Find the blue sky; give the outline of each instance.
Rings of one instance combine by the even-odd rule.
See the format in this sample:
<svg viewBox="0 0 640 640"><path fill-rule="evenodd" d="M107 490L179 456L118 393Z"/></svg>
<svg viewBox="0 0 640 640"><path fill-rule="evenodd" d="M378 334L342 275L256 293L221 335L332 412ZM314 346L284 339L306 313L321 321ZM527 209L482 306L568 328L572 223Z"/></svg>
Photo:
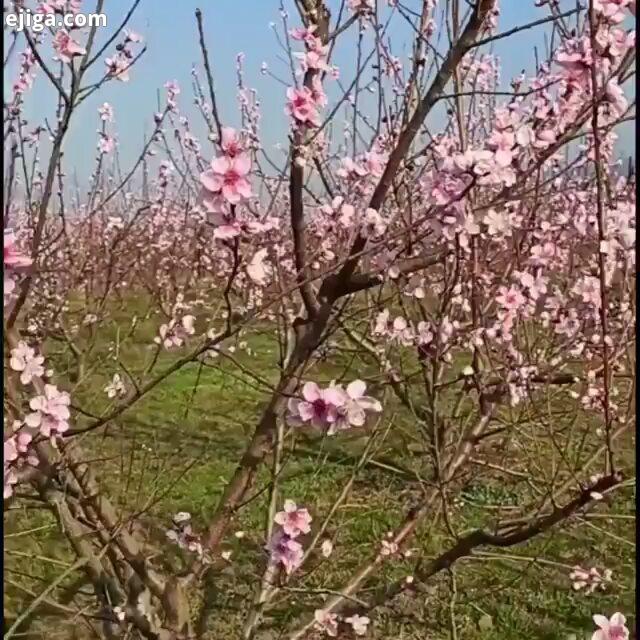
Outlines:
<svg viewBox="0 0 640 640"><path fill-rule="evenodd" d="M277 59L280 52L270 22L280 23L279 0L142 0L129 25L144 36L148 51L132 70L130 83L111 82L83 104L76 114L65 150L66 159L77 167L82 180L88 174L94 162L97 121L96 109L104 101L110 102L115 109L118 139L123 171L135 160L141 147L144 134L152 129L152 118L156 108L156 91L168 80L177 80L183 89L180 103L184 114L191 118L195 133L205 132L191 103L190 72L193 63L201 65L194 11L200 5L204 15L206 39L214 70L219 107L224 123L237 124L235 57L239 51L245 52L246 83L257 90L262 106L262 136L265 147L270 148L279 140L286 141L287 119L283 112L285 87L260 74L260 66L263 61L284 80L289 78L287 65ZM504 84L523 69L530 73L534 67L533 46L544 52L544 27L537 27L496 44L494 51L502 60L501 78ZM505 31L517 25L545 17L547 9L535 8L533 0L502 0L499 30ZM355 66L353 44L356 30L342 36L348 44L337 50L334 62L341 67L345 84L350 83ZM51 91L44 77L40 76L30 98L26 113L35 119L42 119L42 104L51 104ZM100 35L104 38L120 22L130 5L129 0L110 0L107 4L109 25ZM390 35L396 49L393 53L405 59L410 50L409 32L399 22ZM289 9L291 27L297 25L294 3L285 1L285 8ZM405 0L404 5L414 9L421 4L418 0ZM625 150L632 151L632 136L626 136ZM336 15L338 0L332 0L328 3ZM14 74L10 70L4 82L10 82Z"/></svg>

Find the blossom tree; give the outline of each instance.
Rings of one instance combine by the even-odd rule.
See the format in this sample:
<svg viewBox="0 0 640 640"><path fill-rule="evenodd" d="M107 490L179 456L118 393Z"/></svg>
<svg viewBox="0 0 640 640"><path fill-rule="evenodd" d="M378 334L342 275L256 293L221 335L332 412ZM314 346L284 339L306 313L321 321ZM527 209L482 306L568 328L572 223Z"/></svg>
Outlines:
<svg viewBox="0 0 640 640"><path fill-rule="evenodd" d="M47 603L99 638L209 638L215 625L228 623L228 606L210 594L230 590L236 638L391 637L401 602L416 602L445 576L451 577L451 637L456 637L454 570L466 559L548 537L610 504L629 484L622 446L634 424L635 246L635 176L622 173L614 151L618 125L635 117L624 86L633 75L635 32L626 26L636 7L632 0L590 0L587 5L538 0L539 19L501 32L498 0L353 1L295 0L295 16L280 6L281 29L273 25L289 66L280 106L288 122L286 158L272 158L261 142L261 105L256 91L246 85L243 53L236 58L238 114L222 113L201 10L196 11L194 37L199 42L204 72L192 69L193 103L207 133L199 138L178 82L168 79L146 143L130 168L120 167L116 124L121 115L106 101L98 108L95 163L85 195L66 178L74 163L62 151L80 105L109 82L135 83L137 60L147 52L141 35L128 29L140 0L135 0L115 33L100 44L96 28L14 32L6 57L18 56L16 77L5 105L4 319L5 357L4 523L14 525L32 502L51 513L67 568L9 624L6 637L16 637ZM144 403L163 398L162 389L192 365L249 380L260 393L245 439L221 490L198 515L181 511L163 519L155 512L159 489L142 505L123 502L132 479L123 452L116 473L107 472L101 444ZM387 530L355 543L343 513L368 470L374 466L402 481ZM552 44L530 78L523 73L503 92L492 44L532 28L550 29ZM301 501L285 482L296 453L308 446L314 454L314 479L323 476L330 450L353 457L352 467L333 493ZM518 504L487 511L469 530L455 517L465 488L493 484L518 487ZM611 571L588 556L589 567L567 564L565 580L574 591L592 598L612 582ZM36 79L54 90L55 119L31 124L23 108ZM627 620L620 611L593 611L593 639L629 638ZM12 11L79 12L79 0L31 3L14 0ZM267 332L275 347L268 376L254 358L252 338ZM408 62L396 57L402 44L389 37L392 23L410 27L413 40ZM353 78L346 78L334 61L337 46L351 46L357 62ZM51 596L72 575L81 579L65 602ZM246 571L235 570L233 540L242 540ZM203 483L196 460L179 473ZM429 116L440 110L445 124L434 133ZM151 449L138 443L130 460ZM415 620L417 638L430 634ZM199 404L196 383L188 407ZM261 72L280 81L265 62ZM250 520L251 531L233 529ZM377 460L389 450L392 463Z"/></svg>

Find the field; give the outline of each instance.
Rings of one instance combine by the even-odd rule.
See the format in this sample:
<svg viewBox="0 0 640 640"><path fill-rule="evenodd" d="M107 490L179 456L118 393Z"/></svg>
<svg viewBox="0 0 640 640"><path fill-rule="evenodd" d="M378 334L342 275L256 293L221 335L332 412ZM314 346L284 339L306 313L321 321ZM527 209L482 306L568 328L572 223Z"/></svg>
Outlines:
<svg viewBox="0 0 640 640"><path fill-rule="evenodd" d="M495 635L506 640L591 638L593 613L611 610L634 611L634 520L635 482L630 480L627 486L563 530L554 530L531 543L504 550L485 548L458 562L452 571L439 574L427 587L396 599L393 612L381 610L375 618L374 638L463 638L473 640ZM266 326L246 337L247 348L233 352L234 364L222 357L184 366L106 428L102 435L86 434L86 450L100 466L100 483L108 488L125 514L141 514L141 521L150 529L144 542L163 556L159 564L176 567L180 556L167 557L164 535L175 512L190 511L196 526L205 526L266 399L266 385L276 383L278 345ZM389 405L381 424L389 431L374 457L358 474L350 496L340 507L328 532L334 543L334 553L320 568L292 583L290 589L300 589L287 610L274 607L274 623L334 584L336 589L367 554L372 540L381 539L399 517L405 502L421 492L417 477L426 472L412 419L402 407ZM260 488L232 527L246 536L228 536L223 549L231 552L230 562L206 596L211 600L197 603L198 625L213 638L235 638L246 612L236 604L244 599L248 606L259 569L255 563L262 553L268 474L264 471L255 486ZM30 509L24 503L5 518L6 625L73 561L56 530L52 514ZM295 450L289 451L280 494L303 504L313 504L317 513L328 510L357 465L365 437L326 439L302 433L298 434ZM455 532L459 534L480 525L498 511L505 514L518 503L523 483L515 471L510 485L503 473L483 476L481 484L466 476L455 502ZM89 365L90 385L80 378L73 392L74 402L98 414L109 405L103 389L110 379L107 344L129 325L116 314L109 331L98 340ZM39 607L37 616L24 622L19 638L70 637L67 611L47 601L66 602L84 585L74 572L60 582ZM390 578L411 575L416 558L431 558L453 539L441 527L431 528L428 518L411 544L413 554L387 570ZM586 595L572 590L569 574L573 565L612 569L613 579L604 591ZM144 325L131 342L123 344L123 361L131 371L141 370L148 359L152 336ZM366 370L367 362L344 357L318 367L318 380L338 378L347 370ZM620 441L627 478L633 475L634 438L627 435ZM542 467L553 459L552 445L542 440L532 443ZM511 453L508 449L488 452L484 459L508 466ZM74 370L74 359L60 346L55 368ZM575 411L556 410L559 419L568 421ZM83 625L70 623L77 637L85 637ZM163 355L156 365L159 371L165 365ZM262 380L257 382L250 372L257 372ZM358 596L367 600L367 588Z"/></svg>

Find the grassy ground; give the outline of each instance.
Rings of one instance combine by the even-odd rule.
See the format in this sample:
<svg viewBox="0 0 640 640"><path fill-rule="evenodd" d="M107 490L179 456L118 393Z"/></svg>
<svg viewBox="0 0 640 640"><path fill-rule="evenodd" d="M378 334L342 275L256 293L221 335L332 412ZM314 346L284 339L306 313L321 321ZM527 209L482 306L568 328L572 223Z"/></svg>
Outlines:
<svg viewBox="0 0 640 640"><path fill-rule="evenodd" d="M477 640L494 637L504 640L591 638L591 614L624 611L633 621L634 605L634 487L617 492L615 501L597 508L598 518L575 521L568 530L552 532L530 543L501 552L491 549L459 563L453 574L441 573L425 593L400 597L393 612L380 610L370 637L408 640L458 638ZM187 365L111 425L103 436L91 435L85 445L101 462L100 481L110 489L116 503L126 511L145 510L144 519L155 532L148 541L151 548L158 547L173 512L190 511L197 525L203 526L211 514L265 400L267 394L238 369L219 363L216 368ZM369 557L371 541L378 540L399 520L404 497L418 495L418 486L398 470L373 465L364 470L330 530L336 552L303 580L306 589L330 585L336 589L360 561ZM24 508L6 515L6 584L5 613L10 619L73 560L60 542L49 513ZM361 444L357 438L347 442L306 443L288 462L281 495L313 505L316 513L326 512L350 475ZM198 621L209 629L209 638L237 638L237 624L244 612L237 602L249 603L263 541L258 533L249 533L243 538L230 537L224 548L232 552L232 562L208 596ZM518 486L484 476L482 483L465 486L453 520L459 533L479 525L498 507L506 509L523 497ZM614 581L605 592L587 596L571 591L567 567L575 564L612 568ZM247 339L255 355L236 354L240 362L246 362L269 383L275 382L277 346L268 333ZM73 401L99 412L107 403L103 388L113 372L102 366L105 375L91 375L91 383L79 382ZM258 532L264 529L265 497L263 493L244 510L234 526L235 531ZM414 546L418 555L435 556L449 541L426 524L418 531ZM141 368L149 337L143 333L121 354L130 369ZM289 618L302 606L320 607L319 595L288 594L296 598L288 609L276 608L274 617ZM377 453L377 458L394 457L408 467L416 466L390 446ZM391 577L411 574L412 557L388 570ZM394 430L409 430L411 419L400 413L392 417ZM63 637L73 637L51 606L40 611L52 615ZM627 468L633 473L633 439L624 443ZM180 557L167 552L163 543L162 562L176 567ZM42 619L31 626L28 637L44 637ZM340 374L339 363L325 371L327 378ZM256 486L266 485L265 471ZM455 618L456 635L452 635L451 618ZM65 600L62 588L57 593L58 600ZM22 536L23 530L43 528Z"/></svg>

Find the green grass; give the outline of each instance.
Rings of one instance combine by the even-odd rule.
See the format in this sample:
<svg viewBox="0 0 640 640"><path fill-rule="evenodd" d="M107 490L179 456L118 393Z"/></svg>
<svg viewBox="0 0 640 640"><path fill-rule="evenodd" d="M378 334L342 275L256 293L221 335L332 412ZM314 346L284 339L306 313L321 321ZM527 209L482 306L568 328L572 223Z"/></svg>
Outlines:
<svg viewBox="0 0 640 640"><path fill-rule="evenodd" d="M602 505L597 512L610 517L592 521L606 533L578 521L566 530L555 530L529 543L502 552L502 557L478 557L461 561L454 569L457 597L451 602L452 575L441 572L424 591L399 597L393 610L378 610L370 637L396 639L450 639L450 615L454 607L458 639L479 640L494 636L502 640L591 638L591 614L624 611L633 622L635 547L623 540L633 540L634 520L624 517L634 512L634 489L629 487L617 493L611 505ZM108 427L104 433L87 440L85 448L99 459L99 480L124 512L144 509L144 520L152 532L146 543L161 554L161 563L168 567L179 567L180 557L161 540L173 512L190 511L196 526L205 527L268 396L250 377L228 364L215 360L216 368L186 365ZM329 561L318 566L303 580L306 588L339 588L359 563L370 556L371 546L398 523L410 499L419 497L419 485L399 472L379 467L366 467L327 533L334 539L335 551ZM33 598L13 585L18 584L36 594L60 572L60 563L74 562L46 510L25 509L5 515L6 531L12 533L48 526L30 535L6 538L7 577L5 611L10 618ZM241 511L231 530L248 532L244 538L227 537L224 548L232 552L233 561L207 596L214 609L207 622L209 638L235 638L261 565L266 497L264 491ZM301 451L286 453L288 461L280 489L282 495L311 506L320 521L349 477L362 439L303 442ZM452 515L457 533L485 524L494 507L510 508L530 493L521 481L506 485L503 476L484 474L477 480L469 478L460 494L461 501ZM115 326L128 324L123 315L96 345L94 361L100 363L96 373L78 381L73 401L100 414L108 405L103 389L115 369L106 356L105 342L118 339ZM377 457L393 457L401 467L425 470L419 454L409 455L405 440L415 438L412 417L398 410L391 412L393 437ZM277 379L277 346L272 335L266 332L245 338L255 355L234 354L240 363L248 364L272 385ZM586 596L572 591L565 565L605 566L613 570L614 580L606 592ZM451 540L441 527L431 530L426 521L419 529L411 546L426 557L437 555ZM144 369L152 331L145 324L121 355L132 372ZM317 595L293 594L287 605L271 611L272 621L284 621L303 608L322 606ZM396 562L385 571L388 578L411 574L414 558ZM349 363L347 358L322 367L318 377L340 377ZM74 361L67 355L59 355L55 367L62 377ZM633 474L633 442L628 438L624 452L626 468ZM540 442L540 463L553 459L548 443ZM267 486L268 469L261 469L255 488ZM160 371L173 356L161 355L155 368ZM31 625L34 639L42 628L44 618ZM353 370L364 376L359 362ZM499 556L500 550L484 549ZM539 556L544 562L528 561ZM366 601L368 586L361 594Z"/></svg>

